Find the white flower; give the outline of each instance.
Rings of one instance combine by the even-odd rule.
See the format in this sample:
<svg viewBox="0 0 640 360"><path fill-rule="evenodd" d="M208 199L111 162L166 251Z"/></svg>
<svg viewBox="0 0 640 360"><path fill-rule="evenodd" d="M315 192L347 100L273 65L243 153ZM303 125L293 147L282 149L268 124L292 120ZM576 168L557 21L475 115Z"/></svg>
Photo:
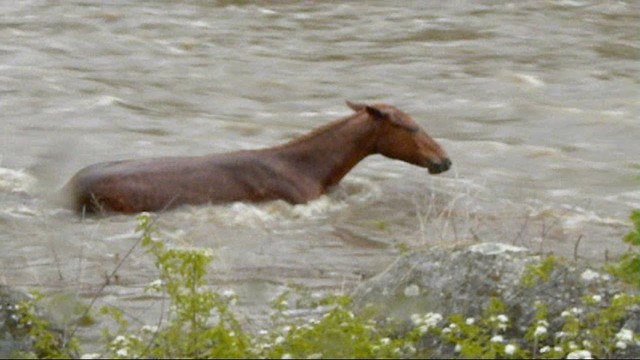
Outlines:
<svg viewBox="0 0 640 360"><path fill-rule="evenodd" d="M447 334L451 332L451 329L447 327L448 328L444 328L442 331L443 334Z"/></svg>
<svg viewBox="0 0 640 360"><path fill-rule="evenodd" d="M461 352L461 348L462 349L460 344L456 344L455 349L454 347L454 352L459 353Z"/></svg>
<svg viewBox="0 0 640 360"><path fill-rule="evenodd" d="M126 348L122 348L116 351L116 355L123 357L127 357L128 355L128 350Z"/></svg>
<svg viewBox="0 0 640 360"><path fill-rule="evenodd" d="M513 355L514 354L516 350L516 346L512 344L507 344L505 347L504 352L505 350L505 354L509 355Z"/></svg>
<svg viewBox="0 0 640 360"><path fill-rule="evenodd" d="M411 315L410 318L414 325L417 325L415 326L422 324L422 316L416 313L415 313Z"/></svg>
<svg viewBox="0 0 640 360"><path fill-rule="evenodd" d="M548 346L543 346L545 347L540 348L539 352L541 353L539 354L543 354L547 352L552 349Z"/></svg>
<svg viewBox="0 0 640 360"><path fill-rule="evenodd" d="M583 311L582 309L575 307L574 306L571 310L571 312L575 315L580 315Z"/></svg>
<svg viewBox="0 0 640 360"><path fill-rule="evenodd" d="M617 348L623 350L627 348L627 343L623 341L617 341L615 345L616 347Z"/></svg>
<svg viewBox="0 0 640 360"><path fill-rule="evenodd" d="M284 342L285 338L282 336L278 336L274 341L275 344L279 344L283 342Z"/></svg>
<svg viewBox="0 0 640 360"><path fill-rule="evenodd" d="M211 248L208 248L200 250L202 255L206 256L205 257L210 259L213 258L214 254L212 249Z"/></svg>
<svg viewBox="0 0 640 360"><path fill-rule="evenodd" d="M579 351L574 351L568 354L566 358L569 359L592 359L592 357L591 353L587 350L577 350Z"/></svg>
<svg viewBox="0 0 640 360"><path fill-rule="evenodd" d="M538 337L546 334L547 332L547 328L543 326L537 326L533 334L534 337Z"/></svg>
<svg viewBox="0 0 640 360"><path fill-rule="evenodd" d="M589 269L586 269L581 275L581 279L585 281L589 281L597 279L600 277L600 274L596 272Z"/></svg>
<svg viewBox="0 0 640 360"><path fill-rule="evenodd" d="M473 318L467 318L466 320L466 324L469 325L473 325L475 321L475 319Z"/></svg>
<svg viewBox="0 0 640 360"><path fill-rule="evenodd" d="M509 321L508 317L506 315L502 314L501 314L497 316L497 320L502 323L505 323Z"/></svg>
<svg viewBox="0 0 640 360"><path fill-rule="evenodd" d="M442 315L438 313L434 313L430 312L425 315L424 319L424 323L429 326L436 326L439 322L443 320L443 319Z"/></svg>
<svg viewBox="0 0 640 360"><path fill-rule="evenodd" d="M81 355L81 359L97 359L101 358L102 355L97 353L86 353L88 354L83 354Z"/></svg>
<svg viewBox="0 0 640 360"><path fill-rule="evenodd" d="M292 355L288 353L284 353L281 358L282 359L292 359Z"/></svg>
<svg viewBox="0 0 640 360"><path fill-rule="evenodd" d="M112 342L112 344L117 345L121 344L125 344L128 343L128 339L125 337L121 335L117 335Z"/></svg>
<svg viewBox="0 0 640 360"><path fill-rule="evenodd" d="M383 345L388 345L390 343L390 339L386 337L380 339L380 343Z"/></svg>
<svg viewBox="0 0 640 360"><path fill-rule="evenodd" d="M148 284L147 287L153 289L160 289L163 283L164 282L160 279L156 279Z"/></svg>
<svg viewBox="0 0 640 360"><path fill-rule="evenodd" d="M564 310L561 314L561 317L567 317L571 315L570 312L565 310L565 312Z"/></svg>
<svg viewBox="0 0 640 360"><path fill-rule="evenodd" d="M538 326L542 326L547 327L549 326L549 324L546 320L542 319L544 320L539 320L537 323Z"/></svg>
<svg viewBox="0 0 640 360"><path fill-rule="evenodd" d="M490 340L490 342L499 343L503 342L504 340L503 336L499 335L494 335Z"/></svg>
<svg viewBox="0 0 640 360"><path fill-rule="evenodd" d="M142 333L143 332L155 333L158 331L158 327L157 326L145 325L141 328Z"/></svg>
<svg viewBox="0 0 640 360"><path fill-rule="evenodd" d="M419 327L419 331L421 335L425 334L427 331L428 333L428 331L430 327L427 325L423 325Z"/></svg>
<svg viewBox="0 0 640 360"><path fill-rule="evenodd" d="M601 302L602 298L602 296L600 295L593 295L592 298L593 301L597 303Z"/></svg>
<svg viewBox="0 0 640 360"><path fill-rule="evenodd" d="M634 335L632 330L622 328L615 336L616 340L623 341L627 343L630 343L633 339L633 335Z"/></svg>
<svg viewBox="0 0 640 360"><path fill-rule="evenodd" d="M409 344L408 344L404 346L403 349L407 354L414 354L416 352L416 348L413 346Z"/></svg>
<svg viewBox="0 0 640 360"><path fill-rule="evenodd" d="M236 294L234 290L230 289L226 289L221 292L221 294L222 296L228 298L234 297Z"/></svg>
<svg viewBox="0 0 640 360"><path fill-rule="evenodd" d="M590 342L591 341L585 340L583 340L582 345L586 348L590 348L592 346Z"/></svg>

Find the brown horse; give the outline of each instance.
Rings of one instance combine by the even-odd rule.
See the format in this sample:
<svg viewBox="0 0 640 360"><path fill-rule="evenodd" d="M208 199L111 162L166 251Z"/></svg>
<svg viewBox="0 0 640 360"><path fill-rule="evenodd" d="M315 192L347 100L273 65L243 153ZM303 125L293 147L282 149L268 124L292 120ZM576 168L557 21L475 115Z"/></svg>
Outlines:
<svg viewBox="0 0 640 360"><path fill-rule="evenodd" d="M393 106L384 104L367 105L346 102L356 113L314 130L285 144L265 149L235 152L194 157L173 157L100 163L84 168L75 175L62 190L78 212L118 212L129 213L164 210L183 204L220 203L239 201L261 201L281 199L293 204L305 203L322 195L332 186L337 184L355 165L368 155L379 154L426 168L434 175L450 169L451 163L445 151L408 115Z"/></svg>

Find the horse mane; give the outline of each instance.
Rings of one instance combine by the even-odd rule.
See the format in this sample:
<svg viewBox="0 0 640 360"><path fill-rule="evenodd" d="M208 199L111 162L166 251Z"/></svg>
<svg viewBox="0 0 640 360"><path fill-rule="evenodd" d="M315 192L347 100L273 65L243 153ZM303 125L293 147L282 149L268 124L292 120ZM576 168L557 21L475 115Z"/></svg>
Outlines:
<svg viewBox="0 0 640 360"><path fill-rule="evenodd" d="M281 149L291 147L299 144L317 136L325 133L340 126L342 126L359 115L360 115L360 112L354 112L354 113L345 117L335 120L316 128L309 132L294 138L280 145L274 146L273 149Z"/></svg>

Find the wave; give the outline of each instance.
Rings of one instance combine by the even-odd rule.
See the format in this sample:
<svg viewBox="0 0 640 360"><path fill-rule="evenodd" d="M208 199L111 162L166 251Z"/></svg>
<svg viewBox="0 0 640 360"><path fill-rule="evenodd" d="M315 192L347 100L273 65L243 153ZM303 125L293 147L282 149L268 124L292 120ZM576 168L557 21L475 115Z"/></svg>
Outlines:
<svg viewBox="0 0 640 360"><path fill-rule="evenodd" d="M0 192L11 193L32 193L37 185L37 181L36 178L21 169L18 170L0 167Z"/></svg>
<svg viewBox="0 0 640 360"><path fill-rule="evenodd" d="M381 191L378 185L373 181L356 177L352 177L345 180L327 194L305 204L292 205L280 200L257 204L241 202L223 205L205 206L187 206L177 210L176 216L181 217L195 218L204 221L211 220L226 224L259 227L266 224L289 224L298 220L316 220L325 219L337 212L353 204L364 203L379 198Z"/></svg>

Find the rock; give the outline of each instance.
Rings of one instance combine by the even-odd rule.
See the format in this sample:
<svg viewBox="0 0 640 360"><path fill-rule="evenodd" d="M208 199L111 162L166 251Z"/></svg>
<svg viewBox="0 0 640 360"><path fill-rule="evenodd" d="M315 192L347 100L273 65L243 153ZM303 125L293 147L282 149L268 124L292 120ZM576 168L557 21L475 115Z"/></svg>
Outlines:
<svg viewBox="0 0 640 360"><path fill-rule="evenodd" d="M16 351L26 350L29 345L23 335L18 322L18 316L16 312L16 304L20 302L28 299L28 295L0 284L0 358L9 358L16 355Z"/></svg>
<svg viewBox="0 0 640 360"><path fill-rule="evenodd" d="M357 311L371 304L377 309L382 318L394 318L404 324L410 324L409 320L412 314L440 313L446 315L458 313L468 317L478 317L488 305L492 296L505 303L507 315L512 322L510 335L524 337L524 333L534 319L537 301L547 304L550 326L558 329L564 321L560 315L564 310L582 305L582 296L598 295L608 303L616 293L624 292L636 294L637 290L619 282L604 272L561 258L551 258L546 269L541 265L547 258L523 248L497 243L481 243L469 246L435 248L411 252L400 256L387 270L363 283L354 292L354 306ZM640 309L631 309L624 326L637 334L640 330ZM636 345L635 350L628 348L625 356L640 355Z"/></svg>
<svg viewBox="0 0 640 360"><path fill-rule="evenodd" d="M20 321L22 312L19 310L20 303L29 300L34 300L31 296L20 291L4 285L0 285L0 358L9 358L20 356L20 353L40 355L34 344L34 339L29 333L31 328ZM52 348L58 344L63 344L64 332L60 326L54 324L52 313L57 310L52 307L47 307L53 310L45 310L36 304L34 315L46 321L47 324L45 330L55 337L54 339L49 339Z"/></svg>

